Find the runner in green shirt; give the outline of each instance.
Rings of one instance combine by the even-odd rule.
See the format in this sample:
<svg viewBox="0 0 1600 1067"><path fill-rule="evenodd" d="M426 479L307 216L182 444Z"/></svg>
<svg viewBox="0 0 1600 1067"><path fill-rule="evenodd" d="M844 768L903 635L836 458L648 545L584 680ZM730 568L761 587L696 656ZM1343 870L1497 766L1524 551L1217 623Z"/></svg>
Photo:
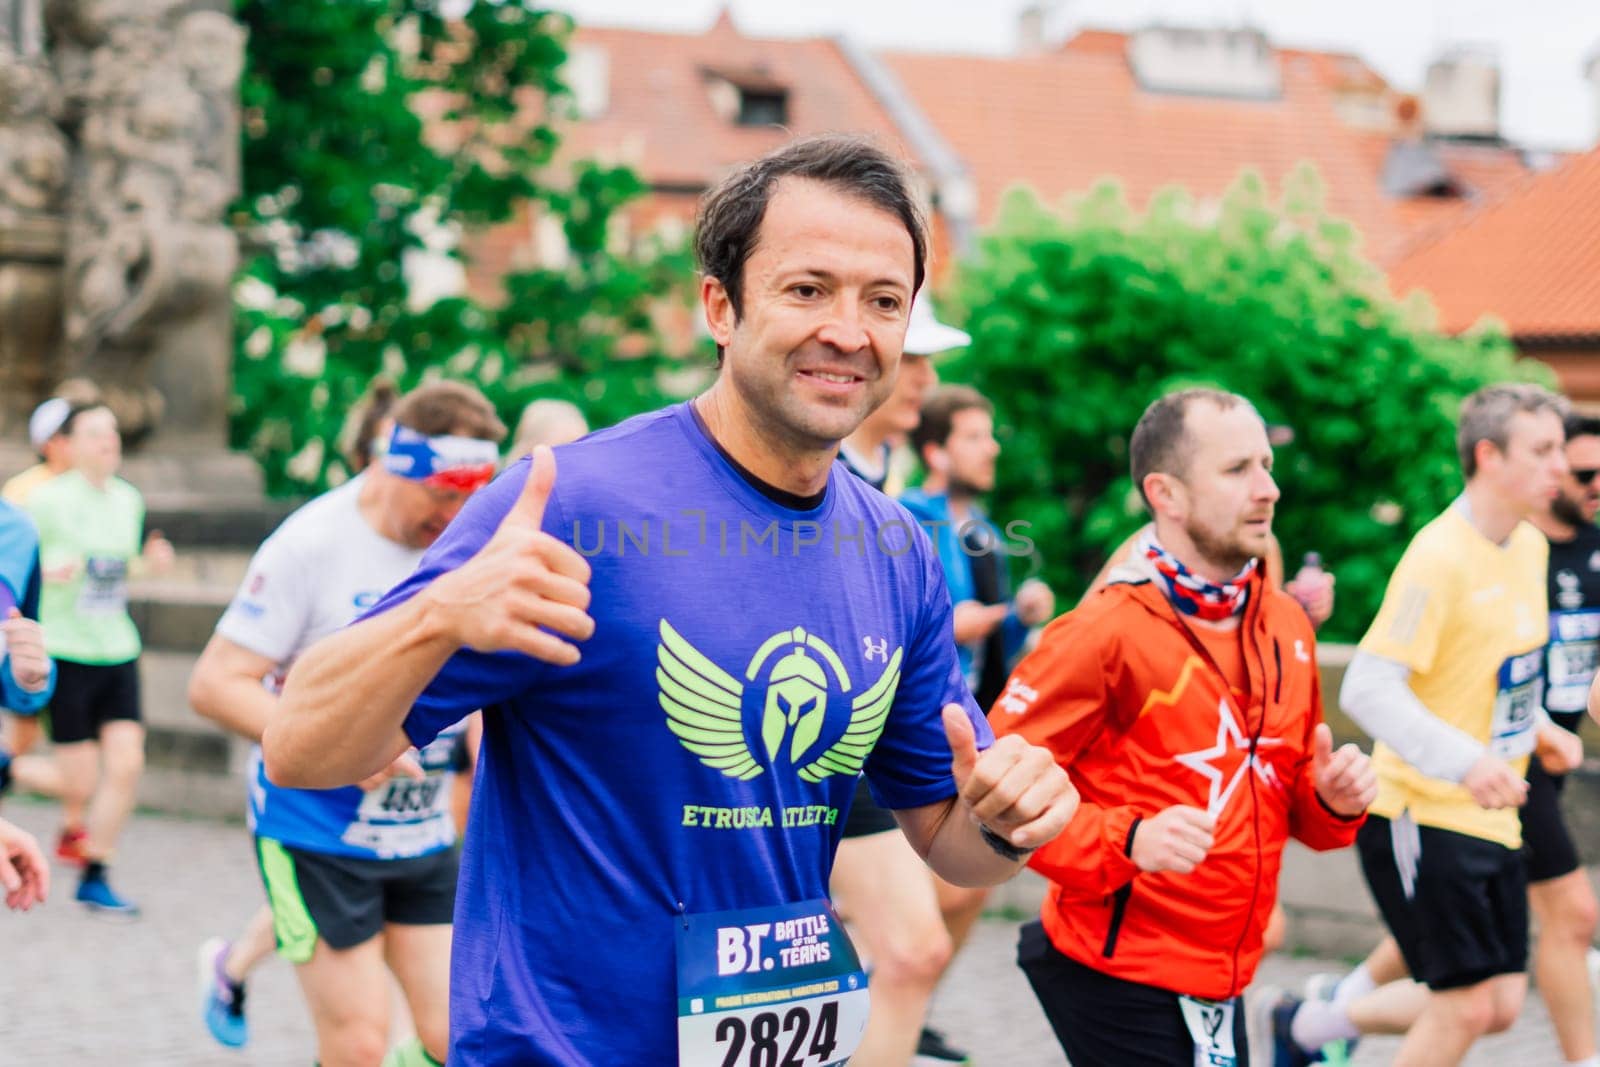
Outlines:
<svg viewBox="0 0 1600 1067"><path fill-rule="evenodd" d="M75 410L64 427L71 446L74 468L38 488L29 498L28 510L39 530L44 584L40 608L47 650L58 663L58 681L51 707L51 735L60 772L66 821L58 854L82 853L85 869L75 898L97 912L131 919L138 907L111 890L106 871L120 833L131 812L143 766L144 730L141 719L138 659L141 649L139 634L127 610L127 581L132 571L163 571L172 563L172 546L156 533L143 540L144 504L138 490L114 476L122 457L115 415L105 406Z"/></svg>

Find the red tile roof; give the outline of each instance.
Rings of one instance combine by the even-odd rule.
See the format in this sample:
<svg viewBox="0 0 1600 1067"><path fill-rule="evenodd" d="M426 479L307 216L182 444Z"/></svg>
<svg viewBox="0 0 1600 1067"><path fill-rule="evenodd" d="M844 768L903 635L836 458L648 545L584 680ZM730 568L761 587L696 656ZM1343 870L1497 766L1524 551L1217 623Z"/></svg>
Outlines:
<svg viewBox="0 0 1600 1067"><path fill-rule="evenodd" d="M1478 144L1435 140L1429 143L1433 152L1457 184L1460 196L1419 196L1391 199L1404 236L1393 247L1392 260L1429 235L1456 224L1486 202L1502 196L1531 173L1521 151L1505 145ZM1362 154L1375 174L1380 174L1394 138L1387 132L1370 131L1362 134L1361 145Z"/></svg>
<svg viewBox="0 0 1600 1067"><path fill-rule="evenodd" d="M608 64L609 107L600 118L563 127L563 155L569 158L597 158L629 164L651 185L705 187L736 164L755 158L793 137L836 131L869 133L908 156L892 120L855 73L834 40L817 38L773 40L744 37L725 16L703 35L581 27L574 34L573 47L596 46L604 50ZM716 73L736 73L746 83L758 78L788 89L787 128L739 126L714 110L708 80Z"/></svg>
<svg viewBox="0 0 1600 1067"><path fill-rule="evenodd" d="M1275 192L1301 161L1315 165L1326 184L1328 209L1361 229L1369 255L1385 263L1416 243L1419 235L1443 230L1521 180L1526 172L1520 154L1506 147L1437 144L1436 152L1468 197L1395 199L1383 191L1381 176L1393 134L1396 93L1363 59L1343 53L1276 49L1283 93L1275 100L1211 98L1149 92L1139 87L1128 64L1128 34L1085 29L1051 53L1017 58L890 53L879 56L973 175L979 194L979 224L989 222L1004 190L1020 181L1050 199L1082 192L1104 177L1119 179L1137 207L1163 186L1182 185L1201 198L1216 198L1247 168L1260 172ZM697 193L737 163L759 156L793 136L840 130L870 133L910 159L911 151L890 116L834 40L745 38L725 15L701 35L580 26L571 45L598 48L606 58L607 108L597 119L559 123L563 141L557 163L586 158L628 164L657 192L626 212L634 226L646 229L665 217L690 218ZM789 113L786 128L739 126L713 103L713 84L720 76L750 88L787 88ZM532 262L532 220L527 217L474 239L473 284L486 288L505 269ZM947 234L935 216L935 246L941 254Z"/></svg>
<svg viewBox="0 0 1600 1067"><path fill-rule="evenodd" d="M1487 314L1501 318L1520 341L1600 337L1600 149L1570 158L1550 171L1525 177L1509 192L1473 210L1457 222L1414 246L1392 266L1390 279L1397 294L1420 288L1430 293L1440 312L1440 325L1451 332L1467 328Z"/></svg>
<svg viewBox="0 0 1600 1067"><path fill-rule="evenodd" d="M1434 224L1463 206L1461 200L1417 206L1385 195L1379 181L1389 134L1358 126L1342 106L1349 102L1376 106L1379 121L1387 121L1396 95L1364 61L1346 54L1277 49L1282 92L1275 101L1214 98L1148 92L1138 85L1127 60L1128 35L1087 29L1050 54L1008 58L900 53L883 56L928 117L972 170L980 192L980 221L988 221L1006 188L1024 182L1048 200L1084 191L1104 177L1119 179L1134 206L1142 206L1157 189L1181 184L1200 197L1215 198L1246 168L1257 170L1275 191L1301 161L1315 165L1326 184L1329 211L1356 224L1365 236L1368 253L1382 262L1399 251L1420 225ZM1515 152L1488 148L1497 168L1523 169ZM1474 169L1464 183L1472 187L1492 176ZM1498 171L1490 184L1504 185Z"/></svg>
<svg viewBox="0 0 1600 1067"><path fill-rule="evenodd" d="M561 139L556 168L584 158L632 168L656 192L627 206L623 214L635 232L650 231L668 219L686 223L693 218L699 194L735 165L754 159L792 138L826 132L866 132L917 165L890 118L832 39L764 39L744 37L725 13L704 34L689 34L578 26L568 49L596 48L605 56L605 112L591 120L555 122ZM502 273L535 264L533 216L523 211L517 220L468 237L469 281L474 292L494 300ZM713 105L712 82L731 79L747 89L786 89L788 112L786 126L740 126ZM944 233L935 219L934 248L943 250ZM536 114L542 114L542 103L530 102Z"/></svg>

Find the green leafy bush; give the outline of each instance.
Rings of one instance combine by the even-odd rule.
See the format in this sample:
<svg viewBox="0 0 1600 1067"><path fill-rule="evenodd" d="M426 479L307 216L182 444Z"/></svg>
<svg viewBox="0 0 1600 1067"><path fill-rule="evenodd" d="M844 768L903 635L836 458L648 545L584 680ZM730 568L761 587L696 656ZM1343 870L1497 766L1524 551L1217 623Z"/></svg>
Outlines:
<svg viewBox="0 0 1600 1067"><path fill-rule="evenodd" d="M995 401L1006 436L993 512L1002 519L1030 519L1047 578L1072 596L1080 592L1114 546L1146 520L1128 474L1127 439L1147 403L1167 390L1186 385L1210 384L1249 396L1269 423L1292 427L1293 441L1277 448L1277 476L1282 492L1275 524L1291 574L1306 550L1318 550L1338 576L1339 607L1324 632L1333 638L1357 638L1374 614L1390 571L1414 531L1445 507L1462 485L1452 439L1459 400L1483 383L1509 379L1553 380L1543 364L1517 360L1506 338L1490 331L1449 338L1429 327L1427 306L1390 300L1379 273L1359 255L1351 228L1323 215L1318 178L1307 167L1289 179L1281 205L1270 202L1261 180L1246 174L1217 204L1198 206L1179 191L1161 195L1144 214L1131 212L1116 185L1105 184L1065 211L1048 208L1026 191L1013 191L972 257L958 268L950 300L975 340L945 376L971 382Z"/></svg>

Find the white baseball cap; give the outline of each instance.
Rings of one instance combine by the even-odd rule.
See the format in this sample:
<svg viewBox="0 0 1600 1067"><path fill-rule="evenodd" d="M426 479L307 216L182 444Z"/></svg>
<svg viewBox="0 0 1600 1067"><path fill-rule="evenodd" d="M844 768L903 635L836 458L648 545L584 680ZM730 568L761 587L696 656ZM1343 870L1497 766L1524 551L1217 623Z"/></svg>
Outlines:
<svg viewBox="0 0 1600 1067"><path fill-rule="evenodd" d="M971 343L970 335L959 329L940 323L935 317L930 298L925 287L915 296L911 309L903 349L904 354L923 356L931 356L950 349L965 347Z"/></svg>
<svg viewBox="0 0 1600 1067"><path fill-rule="evenodd" d="M33 412L28 423L29 440L34 450L41 453L48 441L59 433L72 410L72 403L65 398L55 397L42 402Z"/></svg>

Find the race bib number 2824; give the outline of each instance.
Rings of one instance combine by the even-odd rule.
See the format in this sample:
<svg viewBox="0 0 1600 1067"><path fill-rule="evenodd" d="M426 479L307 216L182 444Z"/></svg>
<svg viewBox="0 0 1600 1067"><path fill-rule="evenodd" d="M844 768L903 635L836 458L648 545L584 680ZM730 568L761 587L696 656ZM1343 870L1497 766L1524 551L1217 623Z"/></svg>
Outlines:
<svg viewBox="0 0 1600 1067"><path fill-rule="evenodd" d="M867 980L846 934L826 900L814 900L794 904L678 917L677 945L679 1062L682 1067L824 1067L845 1063L860 1042L868 1014Z"/></svg>

